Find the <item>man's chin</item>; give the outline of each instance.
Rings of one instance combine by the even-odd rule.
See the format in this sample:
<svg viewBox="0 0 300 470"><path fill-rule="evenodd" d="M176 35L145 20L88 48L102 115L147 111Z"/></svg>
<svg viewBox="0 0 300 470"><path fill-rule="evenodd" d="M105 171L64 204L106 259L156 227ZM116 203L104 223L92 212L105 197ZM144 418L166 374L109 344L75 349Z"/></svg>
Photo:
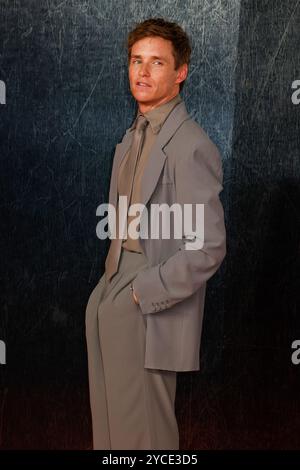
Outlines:
<svg viewBox="0 0 300 470"><path fill-rule="evenodd" d="M153 101L153 97L151 93L143 92L135 92L133 95L135 99L139 102L144 103L149 103Z"/></svg>

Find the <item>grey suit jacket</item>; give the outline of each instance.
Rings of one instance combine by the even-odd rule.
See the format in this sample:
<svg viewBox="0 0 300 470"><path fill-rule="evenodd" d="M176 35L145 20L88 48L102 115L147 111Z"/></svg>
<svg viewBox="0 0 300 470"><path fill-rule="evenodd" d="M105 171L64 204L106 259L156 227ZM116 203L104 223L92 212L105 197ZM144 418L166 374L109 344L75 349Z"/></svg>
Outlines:
<svg viewBox="0 0 300 470"><path fill-rule="evenodd" d="M140 303L140 311L147 321L145 358L144 367L177 371L185 371L200 370L200 351L206 284L207 280L216 272L226 254L226 236L223 207L218 196L222 189L223 176L221 156L217 148L204 131L189 115L182 100L171 112L164 123L150 152L142 179L141 190L141 203L145 204L149 215L151 204L179 204L183 208L184 204L204 204L204 243L201 249L193 250L185 250L185 245L190 239L190 234L183 232L179 240L173 237L153 239L141 238L140 243L148 262L147 268L139 272L132 284ZM133 129L129 127L121 143L117 144L113 164L109 195L109 204L117 205L117 177L120 164L132 142ZM141 230L144 225L141 221Z"/></svg>

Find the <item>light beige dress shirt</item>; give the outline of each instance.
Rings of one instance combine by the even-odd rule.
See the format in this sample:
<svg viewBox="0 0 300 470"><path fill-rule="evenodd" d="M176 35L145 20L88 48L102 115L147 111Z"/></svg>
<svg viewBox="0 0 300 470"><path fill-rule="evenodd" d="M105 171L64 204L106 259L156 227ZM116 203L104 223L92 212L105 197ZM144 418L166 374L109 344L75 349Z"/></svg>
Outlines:
<svg viewBox="0 0 300 470"><path fill-rule="evenodd" d="M144 141L143 141L134 176L131 201L128 201L128 206L134 204L141 203L140 199L141 181L145 166L152 147L163 124L174 107L182 101L182 100L179 94L167 102L145 113L138 112L132 128L135 128L136 121L139 115L143 114L149 122L146 128L145 133ZM122 169L130 155L130 151L129 149L121 163L118 176L118 196L127 194L127 186L128 182L122 176ZM141 253L142 251L139 240L132 239L127 233L127 238L122 243L122 247L127 250ZM127 229L131 221L135 219L138 215L138 213L133 216L127 216Z"/></svg>

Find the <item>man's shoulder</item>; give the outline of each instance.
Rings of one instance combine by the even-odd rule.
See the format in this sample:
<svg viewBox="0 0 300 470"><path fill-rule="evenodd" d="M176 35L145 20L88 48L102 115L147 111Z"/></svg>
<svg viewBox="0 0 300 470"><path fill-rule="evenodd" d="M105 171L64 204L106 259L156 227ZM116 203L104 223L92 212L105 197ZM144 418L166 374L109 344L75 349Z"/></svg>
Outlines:
<svg viewBox="0 0 300 470"><path fill-rule="evenodd" d="M183 147L187 150L189 149L193 150L197 149L201 150L202 149L213 151L219 153L219 149L201 125L193 118L190 115L189 118L183 121L174 134L170 142L174 148L182 149Z"/></svg>

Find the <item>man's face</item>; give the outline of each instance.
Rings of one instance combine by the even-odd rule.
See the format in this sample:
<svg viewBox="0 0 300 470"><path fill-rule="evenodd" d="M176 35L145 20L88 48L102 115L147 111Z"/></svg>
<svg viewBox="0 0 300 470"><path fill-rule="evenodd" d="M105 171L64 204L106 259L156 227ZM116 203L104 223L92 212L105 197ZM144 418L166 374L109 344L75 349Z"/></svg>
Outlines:
<svg viewBox="0 0 300 470"><path fill-rule="evenodd" d="M129 79L131 92L138 103L141 111L145 112L162 104L178 94L179 90L179 83L186 78L188 69L187 64L182 65L176 72L175 67L175 60L172 51L172 42L157 36L140 39L132 46L130 62L129 63Z"/></svg>

